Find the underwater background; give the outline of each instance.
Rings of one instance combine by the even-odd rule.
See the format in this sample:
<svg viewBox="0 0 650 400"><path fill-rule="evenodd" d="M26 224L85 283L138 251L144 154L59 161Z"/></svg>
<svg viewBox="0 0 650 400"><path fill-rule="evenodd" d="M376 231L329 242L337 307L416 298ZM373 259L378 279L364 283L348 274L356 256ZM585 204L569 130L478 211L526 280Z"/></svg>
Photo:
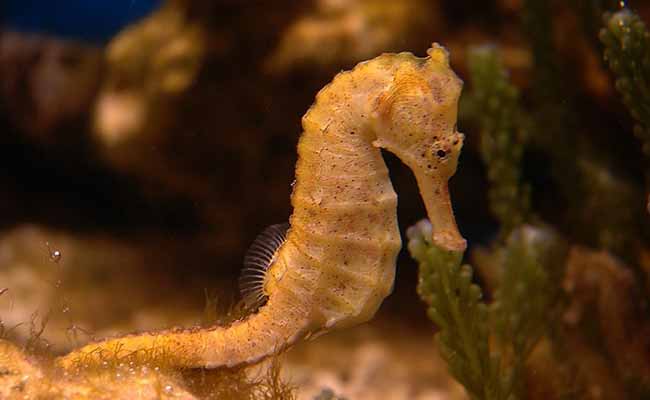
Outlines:
<svg viewBox="0 0 650 400"><path fill-rule="evenodd" d="M650 229L648 205L650 134L650 2L594 0L548 1L359 0L259 1L217 0L31 1L5 0L0 6L0 252L0 398L82 398L517 399L650 399ZM426 214L413 174L392 154L383 152L398 199L398 219L404 245L398 259L394 291L371 322L300 343L273 361L232 371L179 371L116 364L70 377L52 367L52 359L95 339L141 331L229 323L242 316L238 280L246 250L265 227L288 220L301 119L319 91L339 72L383 53L407 51L422 57L434 41L448 49L452 68L464 82L457 129L465 134L464 147L449 189L457 224L469 247L463 254L442 254L427 238Z"/></svg>
<svg viewBox="0 0 650 400"><path fill-rule="evenodd" d="M2 22L7 29L24 33L37 33L70 40L82 41L100 45L105 44L122 29L129 24L133 23L145 16L160 5L161 1L153 0L95 1L91 2L81 1L68 1L55 3L41 0L27 1L11 1L2 2Z"/></svg>

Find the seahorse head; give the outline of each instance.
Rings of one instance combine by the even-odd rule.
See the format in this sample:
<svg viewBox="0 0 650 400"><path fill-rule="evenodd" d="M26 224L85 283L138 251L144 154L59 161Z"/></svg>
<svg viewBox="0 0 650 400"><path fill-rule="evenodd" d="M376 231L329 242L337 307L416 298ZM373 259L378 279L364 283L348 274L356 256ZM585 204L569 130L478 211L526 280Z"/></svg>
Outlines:
<svg viewBox="0 0 650 400"><path fill-rule="evenodd" d="M399 62L393 79L375 105L374 120L376 139L375 145L384 148L398 156L415 174L428 214L433 226L433 242L448 250L463 251L467 244L458 231L453 214L449 197L447 182L455 172L464 137L456 128L458 102L463 83L450 68L447 50L435 43L428 53L429 57L420 59L410 56L411 62Z"/></svg>

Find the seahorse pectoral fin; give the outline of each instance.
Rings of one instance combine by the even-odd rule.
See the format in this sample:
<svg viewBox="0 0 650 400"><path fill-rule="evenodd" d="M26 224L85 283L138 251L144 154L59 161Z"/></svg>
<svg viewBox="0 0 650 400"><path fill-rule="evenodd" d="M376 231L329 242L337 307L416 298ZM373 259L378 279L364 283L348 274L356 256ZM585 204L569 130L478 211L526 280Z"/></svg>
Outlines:
<svg viewBox="0 0 650 400"><path fill-rule="evenodd" d="M268 298L270 287L276 283L273 279L269 281L267 275L272 265L275 261L280 248L285 241L287 232L289 228L289 223L271 225L259 234L246 253L244 260L244 267L241 274L239 282L243 302L245 307L249 309L254 310L258 308L264 304ZM281 275L276 271L275 275Z"/></svg>
<svg viewBox="0 0 650 400"><path fill-rule="evenodd" d="M420 169L416 168L414 172L427 213L433 229L432 241L440 247L452 251L464 251L466 248L466 241L461 235L457 227L451 203L447 182L442 180L437 176L433 176Z"/></svg>

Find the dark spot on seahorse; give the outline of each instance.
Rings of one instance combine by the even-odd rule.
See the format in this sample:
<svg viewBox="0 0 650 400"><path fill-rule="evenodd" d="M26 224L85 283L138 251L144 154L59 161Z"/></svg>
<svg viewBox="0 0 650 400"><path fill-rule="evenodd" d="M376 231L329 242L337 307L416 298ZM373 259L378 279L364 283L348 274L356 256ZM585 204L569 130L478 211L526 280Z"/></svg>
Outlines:
<svg viewBox="0 0 650 400"><path fill-rule="evenodd" d="M439 150L438 150L436 154L437 154L438 157L443 158L445 157L447 153L443 150L441 149Z"/></svg>

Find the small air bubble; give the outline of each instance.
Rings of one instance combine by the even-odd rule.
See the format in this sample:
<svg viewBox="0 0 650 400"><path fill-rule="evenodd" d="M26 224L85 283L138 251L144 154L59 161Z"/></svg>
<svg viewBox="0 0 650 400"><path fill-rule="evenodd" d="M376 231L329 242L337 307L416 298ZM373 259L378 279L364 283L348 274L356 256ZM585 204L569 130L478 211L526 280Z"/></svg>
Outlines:
<svg viewBox="0 0 650 400"><path fill-rule="evenodd" d="M60 261L61 257L61 252L59 250L55 250L50 253L50 258L53 262L57 263Z"/></svg>
<svg viewBox="0 0 650 400"><path fill-rule="evenodd" d="M51 261L57 264L59 263L62 257L62 254L60 250L51 248L49 242L46 242L46 246L49 253L49 257Z"/></svg>

